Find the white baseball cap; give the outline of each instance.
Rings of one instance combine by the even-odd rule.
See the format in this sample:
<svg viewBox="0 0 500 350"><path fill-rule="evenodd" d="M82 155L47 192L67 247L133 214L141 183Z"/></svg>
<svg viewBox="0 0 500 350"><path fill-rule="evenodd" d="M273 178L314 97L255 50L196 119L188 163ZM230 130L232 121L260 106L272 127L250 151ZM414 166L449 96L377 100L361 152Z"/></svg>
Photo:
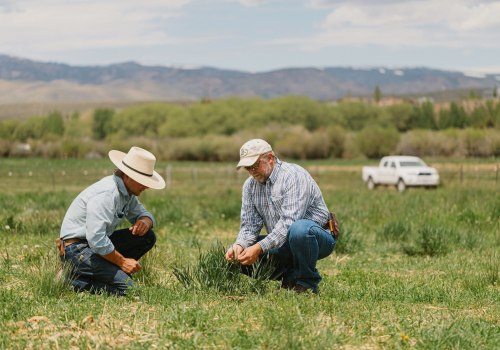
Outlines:
<svg viewBox="0 0 500 350"><path fill-rule="evenodd" d="M273 151L271 147L265 140L259 139L253 139L246 142L240 149L240 160L236 167L238 171L242 167L247 167L252 165L256 162L260 155Z"/></svg>

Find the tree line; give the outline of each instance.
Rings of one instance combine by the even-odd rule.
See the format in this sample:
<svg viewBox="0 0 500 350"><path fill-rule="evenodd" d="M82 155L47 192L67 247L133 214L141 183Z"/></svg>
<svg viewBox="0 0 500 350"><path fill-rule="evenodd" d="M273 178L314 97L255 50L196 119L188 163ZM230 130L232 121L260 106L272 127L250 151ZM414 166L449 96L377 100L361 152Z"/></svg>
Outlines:
<svg viewBox="0 0 500 350"><path fill-rule="evenodd" d="M377 157L392 153L441 156L458 156L490 157L500 155L500 102L496 99L476 99L439 105L427 100L420 102L401 101L386 106L379 103L347 100L333 103L320 102L304 97L289 96L267 100L234 98L211 101L205 100L189 104L161 103L147 103L121 109L97 109L88 115L71 114L66 116L56 110L44 116L36 116L25 119L13 118L0 121L0 156L38 156L50 158L104 156L109 148L117 148L126 151L133 143L151 149L163 160L207 160L220 161L235 160L238 156L238 149L248 138L261 137L270 141L278 153L286 157L303 159Z"/></svg>

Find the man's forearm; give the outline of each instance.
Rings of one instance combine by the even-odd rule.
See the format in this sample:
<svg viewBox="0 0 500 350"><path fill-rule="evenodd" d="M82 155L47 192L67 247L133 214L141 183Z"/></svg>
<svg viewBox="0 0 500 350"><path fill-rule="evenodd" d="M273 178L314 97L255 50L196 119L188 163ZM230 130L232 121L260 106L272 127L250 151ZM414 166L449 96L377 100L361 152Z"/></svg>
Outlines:
<svg viewBox="0 0 500 350"><path fill-rule="evenodd" d="M125 261L125 259L118 251L114 250L110 253L105 255L101 255L103 258L112 263L116 265L121 268L122 268L123 265Z"/></svg>
<svg viewBox="0 0 500 350"><path fill-rule="evenodd" d="M114 251L106 255L102 255L103 258L112 263L116 265L127 274L132 274L140 270L141 268L139 262L134 259L130 258L126 258L118 252L115 249Z"/></svg>

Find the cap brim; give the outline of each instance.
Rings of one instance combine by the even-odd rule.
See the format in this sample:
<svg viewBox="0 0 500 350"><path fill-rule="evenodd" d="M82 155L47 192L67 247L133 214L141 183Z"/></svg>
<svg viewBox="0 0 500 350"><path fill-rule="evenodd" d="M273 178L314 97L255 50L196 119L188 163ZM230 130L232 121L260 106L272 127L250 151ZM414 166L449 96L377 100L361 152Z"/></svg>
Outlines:
<svg viewBox="0 0 500 350"><path fill-rule="evenodd" d="M260 155L255 155L257 156L246 157L240 160L236 167L237 171L238 170L242 167L247 167L252 165L256 162Z"/></svg>
<svg viewBox="0 0 500 350"><path fill-rule="evenodd" d="M166 185L164 179L154 170L152 176L148 176L137 173L123 164L122 161L126 155L124 152L119 151L115 150L111 150L108 154L110 159L116 167L128 176L137 182L149 188L156 189L163 189Z"/></svg>

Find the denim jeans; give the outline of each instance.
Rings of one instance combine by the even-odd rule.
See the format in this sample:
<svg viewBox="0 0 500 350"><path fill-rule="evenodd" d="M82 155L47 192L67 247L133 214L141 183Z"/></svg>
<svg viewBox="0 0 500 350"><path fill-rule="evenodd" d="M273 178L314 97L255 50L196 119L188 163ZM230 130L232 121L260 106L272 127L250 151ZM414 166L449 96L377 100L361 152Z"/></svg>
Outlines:
<svg viewBox="0 0 500 350"><path fill-rule="evenodd" d="M131 276L126 273L116 265L106 260L99 255L93 252L89 247L87 242L73 244L65 247L65 255L62 260L71 263L71 274L69 277L72 285L76 291L83 291L98 292L105 291L112 294L125 295L127 288L133 285ZM148 231L144 236L135 236L127 229L117 230L109 237L114 245L116 250L126 258L131 258L138 260L153 247L156 241L156 236L152 230Z"/></svg>
<svg viewBox="0 0 500 350"><path fill-rule="evenodd" d="M301 219L293 223L290 227L287 234L287 241L281 247L272 249L260 259L271 259L277 266L272 278L281 280L285 283L296 283L301 285L316 292L318 291L318 285L321 280L321 276L316 268L317 261L328 256L333 252L336 242L330 232L324 229L312 220ZM246 274L251 274L252 267L243 267L242 272ZM259 236L258 240L262 239L266 236Z"/></svg>

